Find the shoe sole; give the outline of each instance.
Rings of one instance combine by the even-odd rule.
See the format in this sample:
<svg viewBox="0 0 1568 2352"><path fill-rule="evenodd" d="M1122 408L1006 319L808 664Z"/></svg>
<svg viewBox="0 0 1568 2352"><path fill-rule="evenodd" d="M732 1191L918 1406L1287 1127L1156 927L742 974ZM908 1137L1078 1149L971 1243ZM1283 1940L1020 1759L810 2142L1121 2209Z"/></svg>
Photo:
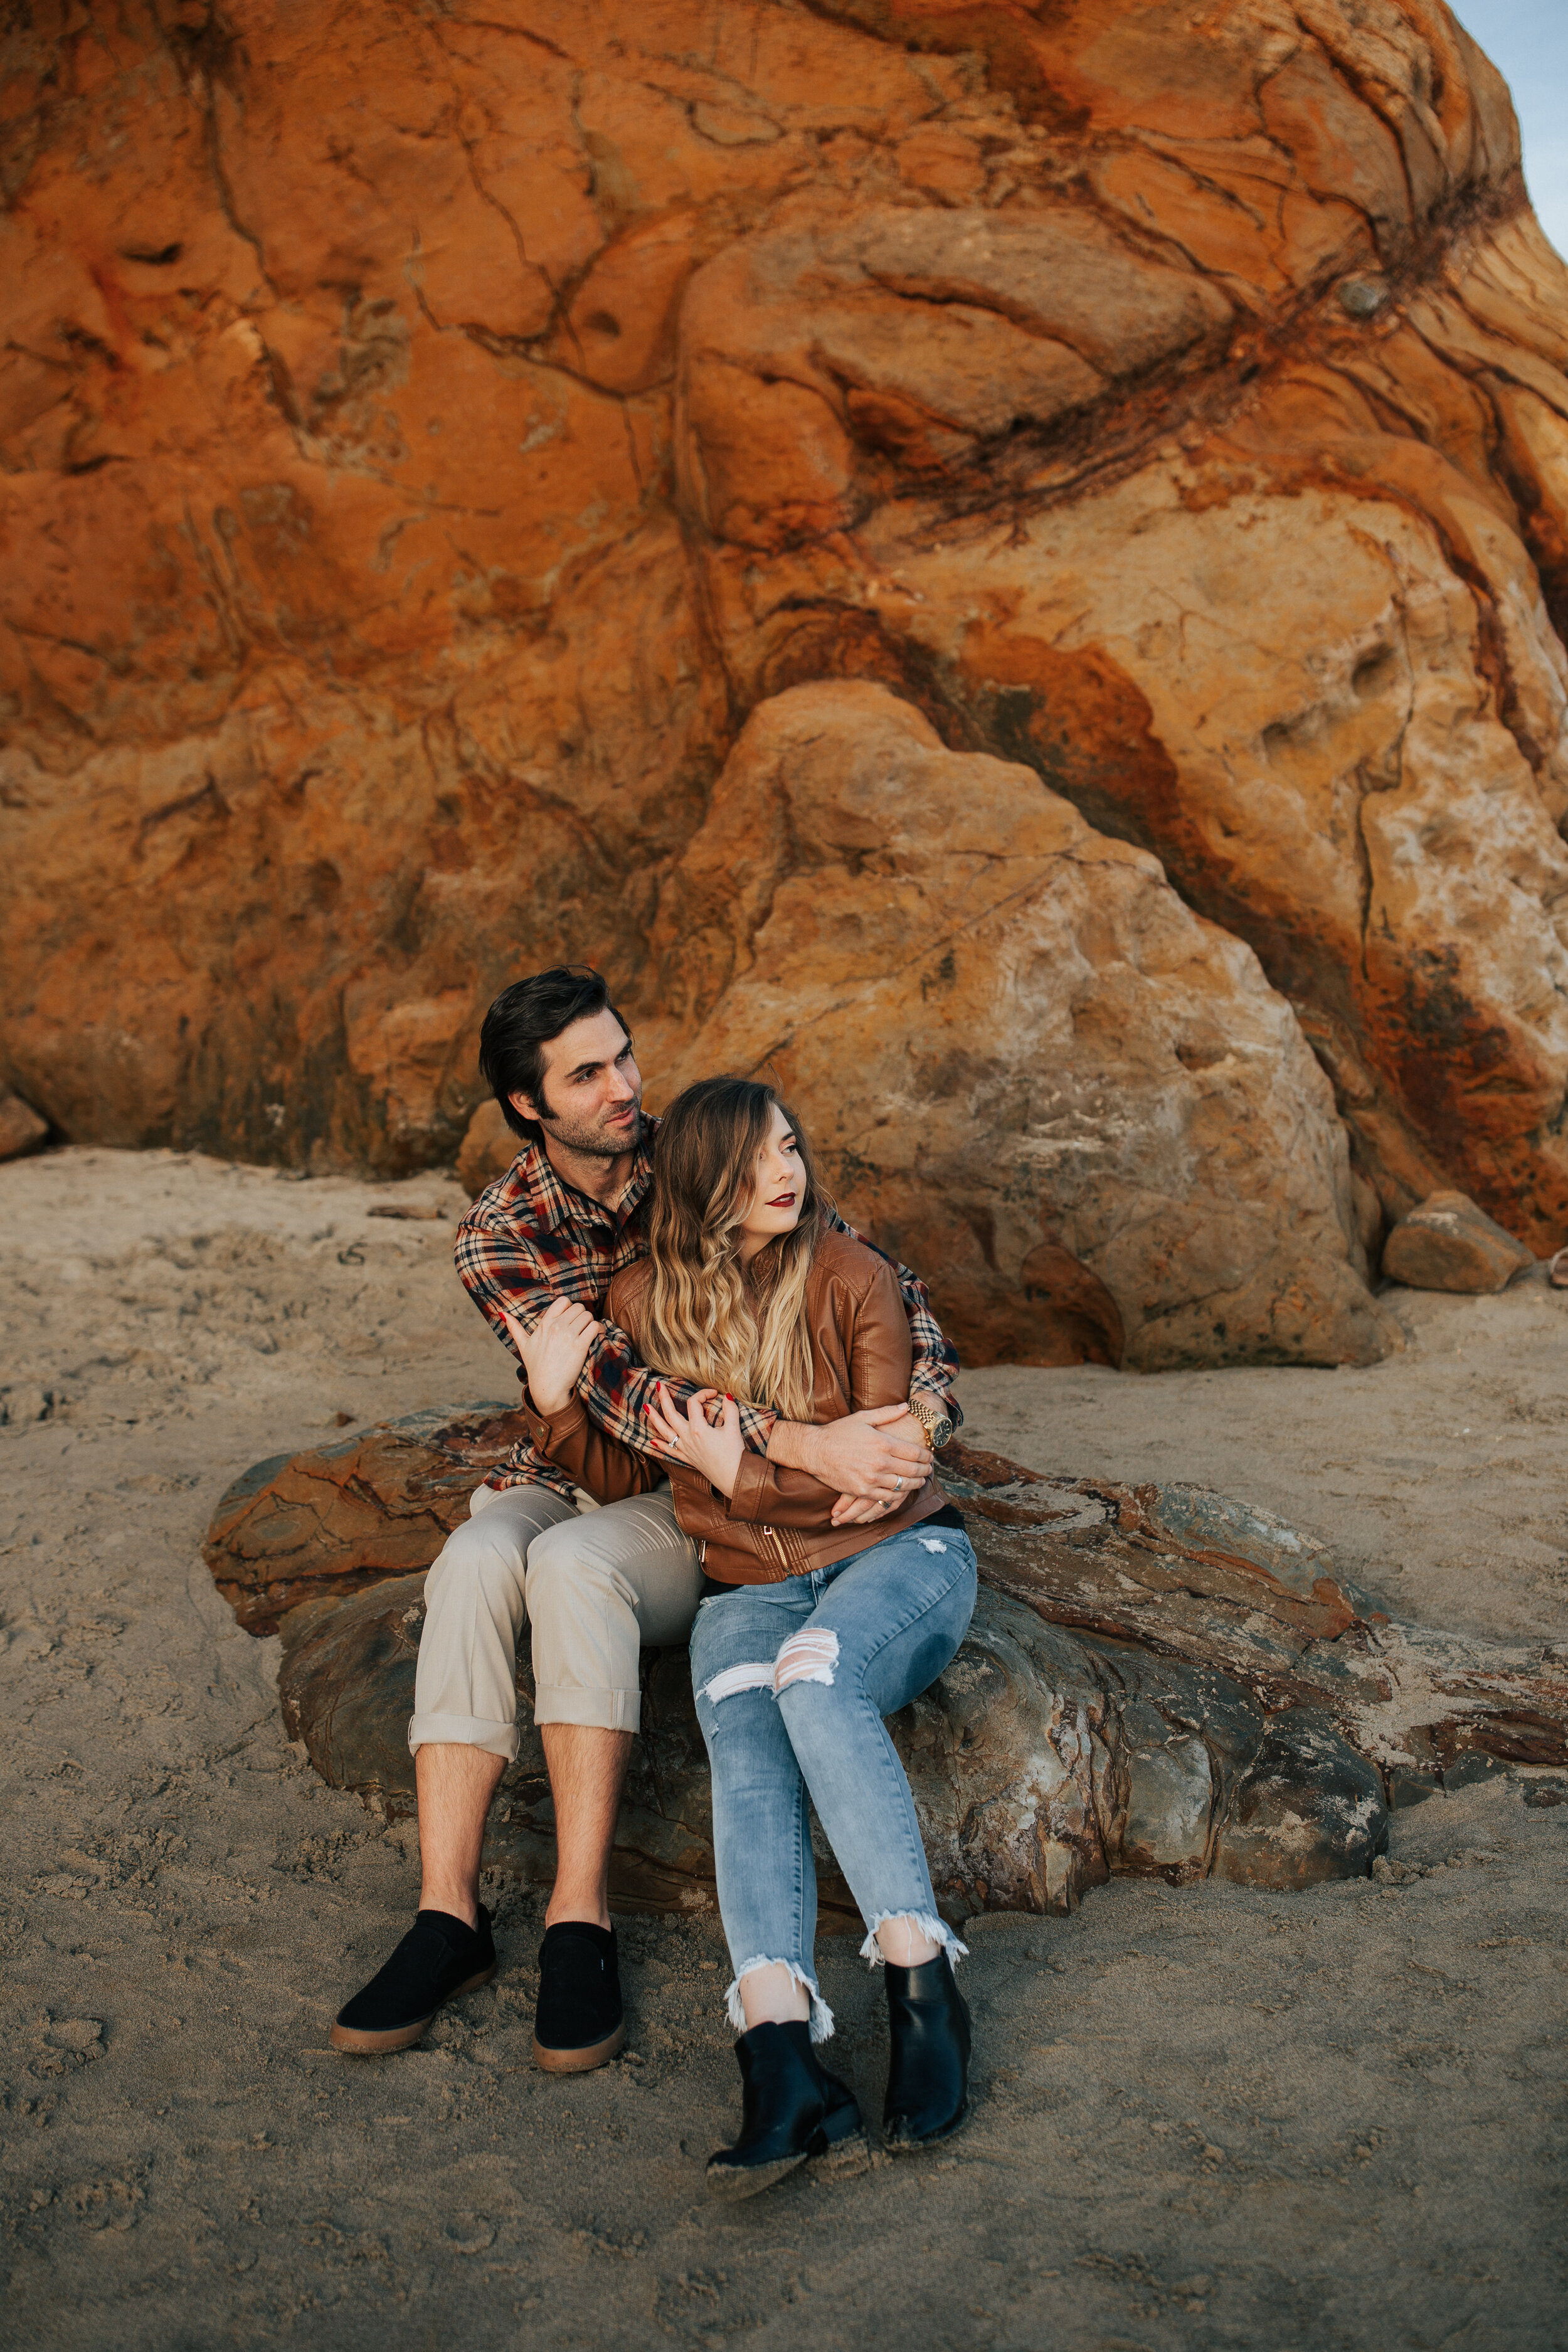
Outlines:
<svg viewBox="0 0 1568 2352"><path fill-rule="evenodd" d="M808 2162L807 2151L802 2150L797 2154L753 2167L710 2168L706 2174L706 2193L710 2200L726 2202L741 2201L760 2193Z"/></svg>
<svg viewBox="0 0 1568 2352"><path fill-rule="evenodd" d="M973 2104L967 2102L957 2116L942 2131L919 2139L900 2139L883 2135L883 2149L890 2156L916 2155L942 2147L963 2129L973 2116Z"/></svg>
<svg viewBox="0 0 1568 2352"><path fill-rule="evenodd" d="M421 2020L402 2027L378 2032L352 2028L334 2022L330 2034L331 2047L346 2054L367 2055L386 2054L407 2048L419 2042L445 2003ZM478 1973L453 1990L447 2000L452 2000L489 1982L496 1973L495 1962L490 1967Z"/></svg>
<svg viewBox="0 0 1568 2352"><path fill-rule="evenodd" d="M869 2146L863 2128L857 2128L854 2132L808 2156L807 2168L815 2179L829 2181L855 2177L870 2168L871 2158Z"/></svg>
<svg viewBox="0 0 1568 2352"><path fill-rule="evenodd" d="M858 2122L852 2130L831 2141L820 2131L814 2135L805 2150L759 2167L709 2168L706 2176L707 2195L714 2200L734 2202L754 2196L803 2166L815 2179L829 2181L855 2176L870 2168L870 2151L862 2127Z"/></svg>
<svg viewBox="0 0 1568 2352"><path fill-rule="evenodd" d="M624 2019L610 2034L598 2042L573 2049L552 2048L542 2044L536 2035L532 2043L533 2063L544 2072L566 2074L593 2071L612 2060L623 2048L626 2037Z"/></svg>

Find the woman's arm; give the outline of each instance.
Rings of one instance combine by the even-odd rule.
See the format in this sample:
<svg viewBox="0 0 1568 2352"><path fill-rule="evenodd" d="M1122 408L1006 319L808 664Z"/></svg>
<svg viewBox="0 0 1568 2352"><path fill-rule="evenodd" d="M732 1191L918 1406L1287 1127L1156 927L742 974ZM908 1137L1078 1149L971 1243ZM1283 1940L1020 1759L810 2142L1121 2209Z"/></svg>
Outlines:
<svg viewBox="0 0 1568 2352"><path fill-rule="evenodd" d="M740 1444L734 1402L723 1399L716 1426L709 1427L700 1404L680 1414L668 1404L655 1410L654 1422L668 1458L679 1446L679 1458L728 1498L731 1518L819 1532L833 1526L837 1493L805 1472L781 1465L755 1454ZM893 1269L878 1253L864 1289L845 1300L851 1412L900 1404L908 1396L911 1350L910 1326ZM897 1507L912 1485L923 1482L919 1469L888 1507Z"/></svg>
<svg viewBox="0 0 1568 2352"><path fill-rule="evenodd" d="M545 1415L531 1405L524 1408L536 1445L601 1506L653 1489L665 1475L658 1463L617 1443L590 1420L580 1400L574 1396L557 1412Z"/></svg>

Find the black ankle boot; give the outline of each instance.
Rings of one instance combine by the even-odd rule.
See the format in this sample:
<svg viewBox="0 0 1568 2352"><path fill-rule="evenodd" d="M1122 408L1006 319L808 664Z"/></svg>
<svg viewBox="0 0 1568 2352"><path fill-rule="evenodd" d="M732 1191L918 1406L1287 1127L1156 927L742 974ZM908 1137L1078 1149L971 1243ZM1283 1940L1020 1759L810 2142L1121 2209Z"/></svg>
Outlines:
<svg viewBox="0 0 1568 2352"><path fill-rule="evenodd" d="M970 2012L955 1981L946 1951L926 1964L907 1969L888 1964L885 1970L891 2049L883 2120L884 2144L892 2154L909 2152L937 2143L957 2131L968 2117L967 2075L971 2044Z"/></svg>
<svg viewBox="0 0 1568 2352"><path fill-rule="evenodd" d="M806 2021L760 2024L741 2037L735 2046L743 2085L742 2125L737 2143L710 2158L706 2175L709 2196L732 2201L754 2195L809 2159L827 2158L836 2168L865 2156L861 2120L852 2092L817 2064Z"/></svg>

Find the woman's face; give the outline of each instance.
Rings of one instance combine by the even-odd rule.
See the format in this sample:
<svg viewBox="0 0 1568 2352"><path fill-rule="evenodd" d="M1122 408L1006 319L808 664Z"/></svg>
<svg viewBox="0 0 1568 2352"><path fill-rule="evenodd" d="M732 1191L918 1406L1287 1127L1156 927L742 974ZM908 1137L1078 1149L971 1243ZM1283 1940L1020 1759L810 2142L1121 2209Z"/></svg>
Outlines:
<svg viewBox="0 0 1568 2352"><path fill-rule="evenodd" d="M739 1230L743 1255L748 1255L773 1237L791 1231L798 1221L806 1181L794 1132L780 1107L773 1106L771 1131L757 1153L750 1200L743 1211Z"/></svg>

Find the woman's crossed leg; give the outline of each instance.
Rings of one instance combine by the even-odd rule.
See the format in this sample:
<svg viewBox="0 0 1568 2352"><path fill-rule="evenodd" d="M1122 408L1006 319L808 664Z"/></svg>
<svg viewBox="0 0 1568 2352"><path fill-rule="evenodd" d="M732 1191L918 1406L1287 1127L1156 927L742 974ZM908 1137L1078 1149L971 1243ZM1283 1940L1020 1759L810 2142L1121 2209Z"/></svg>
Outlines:
<svg viewBox="0 0 1568 2352"><path fill-rule="evenodd" d="M951 1527L916 1528L829 1568L770 1584L741 1586L700 1607L690 1644L697 1707L712 1769L717 1886L734 1972L728 2002L736 2031L810 2015L814 2040L832 2033L832 2018L819 1993L814 1958L816 1899L806 1792L868 1927L863 1956L907 1969L964 1949L939 1916L909 1782L883 1721L931 1685L958 1648L973 1608L976 1569L968 1538Z"/></svg>

